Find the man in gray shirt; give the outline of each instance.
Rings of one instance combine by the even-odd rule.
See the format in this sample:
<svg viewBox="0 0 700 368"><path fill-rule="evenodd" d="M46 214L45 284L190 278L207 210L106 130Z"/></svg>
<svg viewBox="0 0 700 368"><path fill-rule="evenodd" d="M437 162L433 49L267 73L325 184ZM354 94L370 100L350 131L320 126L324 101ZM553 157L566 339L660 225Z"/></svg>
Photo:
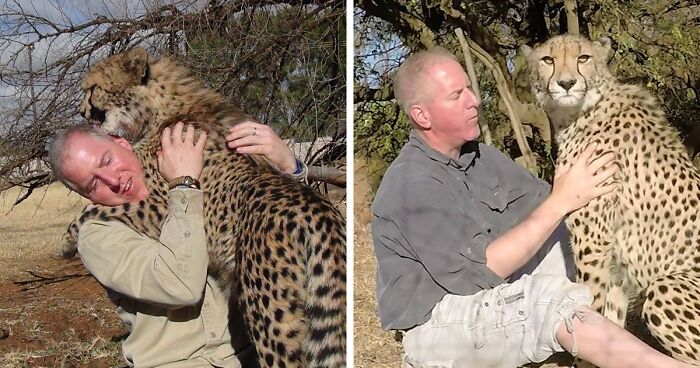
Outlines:
<svg viewBox="0 0 700 368"><path fill-rule="evenodd" d="M594 146L588 147L573 165L556 174L553 188L531 175L494 148L475 142L480 133L477 116L478 100L471 91L468 77L453 55L438 48L411 55L398 70L394 85L396 99L414 124L409 140L387 171L375 196L372 229L378 265L377 294L381 322L384 329L407 330L404 337L405 365L416 367L515 367L531 362L543 361L554 352L566 350L601 367L626 367L641 366L680 367L684 365L655 351L621 328L590 309L591 295L585 286L573 283L567 277L560 248L552 244L565 233L559 226L563 217L594 199L615 189L613 184L605 184L615 171L612 153L593 158ZM519 277L532 261L538 265L531 274Z"/></svg>

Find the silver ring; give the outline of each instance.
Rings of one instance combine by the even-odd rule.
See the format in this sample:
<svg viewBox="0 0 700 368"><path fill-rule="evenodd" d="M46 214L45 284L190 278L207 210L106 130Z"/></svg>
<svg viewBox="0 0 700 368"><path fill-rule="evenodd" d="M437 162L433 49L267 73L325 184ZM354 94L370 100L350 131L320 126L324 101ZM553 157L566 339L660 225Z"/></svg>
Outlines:
<svg viewBox="0 0 700 368"><path fill-rule="evenodd" d="M251 135L255 136L256 135L257 127L254 127L253 130L253 134Z"/></svg>

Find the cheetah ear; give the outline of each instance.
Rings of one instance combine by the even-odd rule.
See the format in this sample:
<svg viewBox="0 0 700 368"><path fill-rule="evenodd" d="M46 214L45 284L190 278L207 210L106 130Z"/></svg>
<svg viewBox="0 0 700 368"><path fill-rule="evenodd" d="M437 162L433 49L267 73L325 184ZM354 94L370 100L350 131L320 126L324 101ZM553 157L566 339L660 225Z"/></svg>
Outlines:
<svg viewBox="0 0 700 368"><path fill-rule="evenodd" d="M612 40L608 37L602 37L597 40L598 41L593 42L596 46L602 49L605 56L605 61L608 62L611 58L614 52L613 48L612 47Z"/></svg>
<svg viewBox="0 0 700 368"><path fill-rule="evenodd" d="M132 75L133 75L144 85L148 82L149 74L148 54L143 48L137 47L129 51L127 55L127 62L125 66L126 70Z"/></svg>

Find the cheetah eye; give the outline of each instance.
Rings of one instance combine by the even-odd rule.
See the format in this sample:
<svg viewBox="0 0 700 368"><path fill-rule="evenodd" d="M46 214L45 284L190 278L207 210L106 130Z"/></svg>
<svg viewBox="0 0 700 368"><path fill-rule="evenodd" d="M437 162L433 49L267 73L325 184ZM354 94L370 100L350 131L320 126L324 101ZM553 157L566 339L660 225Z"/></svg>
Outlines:
<svg viewBox="0 0 700 368"><path fill-rule="evenodd" d="M590 59L590 55L582 55L578 57L578 62L581 63L585 63Z"/></svg>
<svg viewBox="0 0 700 368"><path fill-rule="evenodd" d="M553 58L548 56L546 56L541 59L544 63L548 65L552 65L554 62Z"/></svg>

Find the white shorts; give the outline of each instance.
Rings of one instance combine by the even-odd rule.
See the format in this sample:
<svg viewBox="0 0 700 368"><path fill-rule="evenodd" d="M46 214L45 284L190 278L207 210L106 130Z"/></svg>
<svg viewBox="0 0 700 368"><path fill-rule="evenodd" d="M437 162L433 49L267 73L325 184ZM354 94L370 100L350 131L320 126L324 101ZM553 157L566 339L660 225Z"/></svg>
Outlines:
<svg viewBox="0 0 700 368"><path fill-rule="evenodd" d="M554 336L561 323L574 317L575 313L585 306L591 306L592 295L586 286L571 282L560 271L555 274L537 272L533 275L524 275L512 283L506 284L468 296L446 295L434 308L429 321L408 331L403 338L406 365L416 368L440 367L457 368L514 368L532 362L541 362L556 352L565 351ZM547 270L546 266L536 271Z"/></svg>

